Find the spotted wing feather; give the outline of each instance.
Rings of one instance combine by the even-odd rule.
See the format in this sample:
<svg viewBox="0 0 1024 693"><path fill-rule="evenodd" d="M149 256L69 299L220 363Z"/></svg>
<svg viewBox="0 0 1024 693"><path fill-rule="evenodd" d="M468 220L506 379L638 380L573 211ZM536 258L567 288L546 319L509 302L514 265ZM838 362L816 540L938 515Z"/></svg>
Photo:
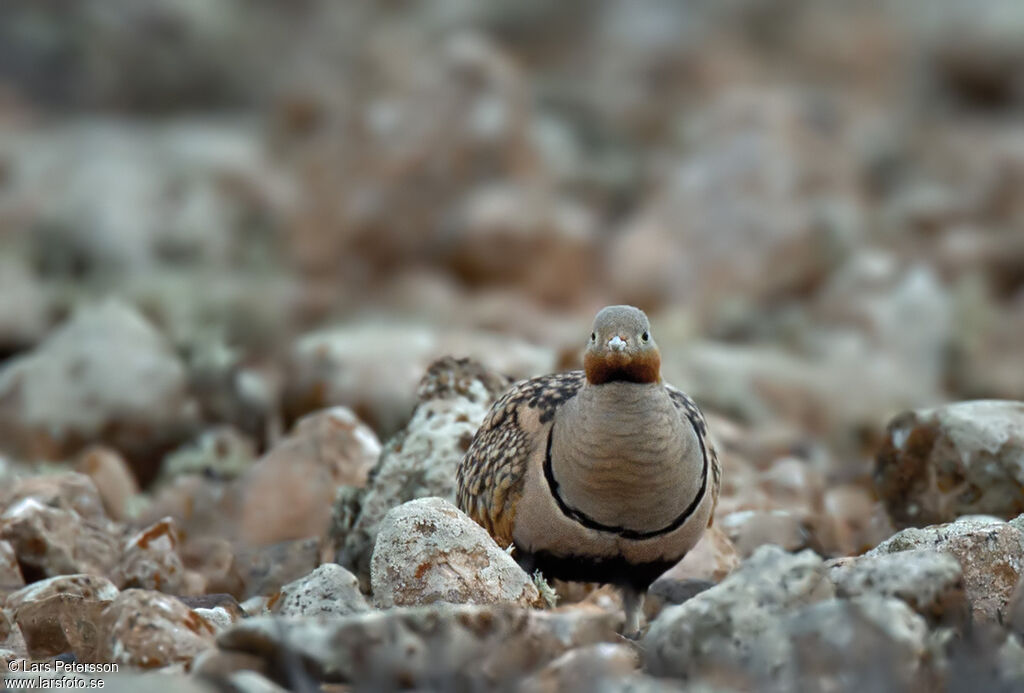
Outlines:
<svg viewBox="0 0 1024 693"><path fill-rule="evenodd" d="M536 377L516 384L495 402L459 465L457 475L457 502L459 507L490 533L501 546L511 545L517 503L520 497L530 457L544 441L557 409L579 391L586 378L581 370Z"/></svg>
<svg viewBox="0 0 1024 693"><path fill-rule="evenodd" d="M694 429L704 444L709 460L711 476L712 510L708 525L711 526L714 516L714 510L717 505L721 483L721 466L716 449L710 438L705 418L695 402L685 393L670 385L666 385L670 397L682 416Z"/></svg>

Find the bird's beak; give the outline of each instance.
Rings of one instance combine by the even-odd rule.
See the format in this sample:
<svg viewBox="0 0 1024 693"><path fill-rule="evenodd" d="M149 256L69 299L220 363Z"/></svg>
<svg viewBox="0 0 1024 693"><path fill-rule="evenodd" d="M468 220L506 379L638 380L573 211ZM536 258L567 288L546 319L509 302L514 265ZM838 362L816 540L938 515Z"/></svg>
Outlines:
<svg viewBox="0 0 1024 693"><path fill-rule="evenodd" d="M618 352L625 350L627 343L620 336L616 335L607 342L607 346L613 351Z"/></svg>

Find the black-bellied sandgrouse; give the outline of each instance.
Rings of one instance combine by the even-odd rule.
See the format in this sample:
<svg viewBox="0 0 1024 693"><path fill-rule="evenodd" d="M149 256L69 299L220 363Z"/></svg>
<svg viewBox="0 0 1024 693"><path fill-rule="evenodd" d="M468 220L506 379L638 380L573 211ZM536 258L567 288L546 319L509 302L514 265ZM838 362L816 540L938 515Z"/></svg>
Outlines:
<svg viewBox="0 0 1024 693"><path fill-rule="evenodd" d="M713 516L720 485L720 466L701 412L688 396L660 379L660 354L643 311L630 306L609 306L597 313L584 357L584 370L541 376L517 383L493 405L458 468L457 505L487 530L501 546L515 545L515 557L526 570L538 569L546 576L565 580L612 583L622 589L626 615L624 632L634 636L639 630L640 610L647 587L662 573L681 559L697 542Z"/></svg>

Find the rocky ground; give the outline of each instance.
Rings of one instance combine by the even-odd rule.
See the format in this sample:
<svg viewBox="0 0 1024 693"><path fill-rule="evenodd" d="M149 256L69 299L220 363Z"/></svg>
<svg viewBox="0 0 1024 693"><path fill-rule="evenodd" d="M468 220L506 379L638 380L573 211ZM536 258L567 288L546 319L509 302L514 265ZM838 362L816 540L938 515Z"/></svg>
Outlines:
<svg viewBox="0 0 1024 693"><path fill-rule="evenodd" d="M480 3L266 2L244 9L232 0L180 3L83 0L70 7L18 0L0 6L0 661L52 669L5 673L8 680L54 678L56 664L117 663L118 674L74 674L117 691L433 690L780 691L1024 690L1024 202L1024 10L1013 0L848 3L815 1ZM540 584L453 505L455 467L491 404L514 379L576 366L595 309L624 301L646 308L663 355L663 375L701 404L725 465L714 526L692 553L650 587L643 638L623 640L618 595L597 585Z"/></svg>

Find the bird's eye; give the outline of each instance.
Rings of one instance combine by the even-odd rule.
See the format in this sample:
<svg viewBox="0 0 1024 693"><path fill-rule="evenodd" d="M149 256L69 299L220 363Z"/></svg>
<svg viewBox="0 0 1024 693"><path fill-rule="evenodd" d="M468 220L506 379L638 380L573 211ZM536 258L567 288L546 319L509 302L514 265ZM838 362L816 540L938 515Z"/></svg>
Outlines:
<svg viewBox="0 0 1024 693"><path fill-rule="evenodd" d="M592 332L590 336L590 341L596 341L596 333L594 332Z"/></svg>
<svg viewBox="0 0 1024 693"><path fill-rule="evenodd" d="M641 336L641 340L644 342L648 342L650 337L649 332L645 331L646 332L643 332Z"/></svg>

